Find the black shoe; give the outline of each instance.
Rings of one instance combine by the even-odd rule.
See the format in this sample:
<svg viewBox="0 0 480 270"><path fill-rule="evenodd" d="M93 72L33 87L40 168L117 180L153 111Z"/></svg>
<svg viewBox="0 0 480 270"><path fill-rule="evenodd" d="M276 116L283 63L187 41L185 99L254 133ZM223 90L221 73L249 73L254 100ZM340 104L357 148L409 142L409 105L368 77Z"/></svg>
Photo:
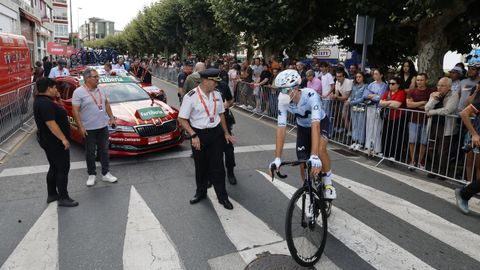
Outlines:
<svg viewBox="0 0 480 270"><path fill-rule="evenodd" d="M59 207L75 207L79 205L80 204L69 197L66 198L57 200L59 201L57 202Z"/></svg>
<svg viewBox="0 0 480 270"><path fill-rule="evenodd" d="M58 200L58 195L51 195L53 196L48 196L46 201L48 205L50 203Z"/></svg>
<svg viewBox="0 0 480 270"><path fill-rule="evenodd" d="M229 181L231 185L236 185L237 183L237 182L236 178L234 174L230 174L227 176Z"/></svg>
<svg viewBox="0 0 480 270"><path fill-rule="evenodd" d="M206 195L198 195L196 193L192 199L190 199L190 204L195 204L206 198Z"/></svg>
<svg viewBox="0 0 480 270"><path fill-rule="evenodd" d="M233 206L231 202L227 199L226 199L222 201L220 201L218 202L224 206L224 208L226 208L228 210L232 210L233 208Z"/></svg>

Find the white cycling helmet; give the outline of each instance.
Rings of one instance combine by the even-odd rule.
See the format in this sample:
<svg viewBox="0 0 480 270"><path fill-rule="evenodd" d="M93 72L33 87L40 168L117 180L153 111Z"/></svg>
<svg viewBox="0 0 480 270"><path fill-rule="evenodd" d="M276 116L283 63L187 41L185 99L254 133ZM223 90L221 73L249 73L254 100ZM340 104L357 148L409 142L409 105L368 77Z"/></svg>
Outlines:
<svg viewBox="0 0 480 270"><path fill-rule="evenodd" d="M288 69L279 73L275 79L275 86L278 88L291 88L300 85L302 81L301 77L297 71L293 69Z"/></svg>

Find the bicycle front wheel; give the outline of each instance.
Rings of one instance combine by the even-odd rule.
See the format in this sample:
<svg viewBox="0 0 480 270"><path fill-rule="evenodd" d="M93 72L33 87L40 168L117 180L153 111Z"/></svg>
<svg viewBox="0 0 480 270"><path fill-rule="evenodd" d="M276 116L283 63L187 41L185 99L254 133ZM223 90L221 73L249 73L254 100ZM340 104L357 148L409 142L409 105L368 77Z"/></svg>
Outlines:
<svg viewBox="0 0 480 270"><path fill-rule="evenodd" d="M311 267L320 259L325 247L327 234L327 216L324 201L317 191L312 188L311 195L307 187L302 187L294 193L290 201L287 212L285 228L286 228L286 239L289 250L292 257L299 265L306 267Z"/></svg>

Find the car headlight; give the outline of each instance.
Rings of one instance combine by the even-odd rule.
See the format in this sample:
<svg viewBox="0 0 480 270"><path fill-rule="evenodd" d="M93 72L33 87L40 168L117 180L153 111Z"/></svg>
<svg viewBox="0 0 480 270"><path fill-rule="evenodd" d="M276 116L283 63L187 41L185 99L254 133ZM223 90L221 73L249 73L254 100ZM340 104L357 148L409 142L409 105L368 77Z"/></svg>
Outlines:
<svg viewBox="0 0 480 270"><path fill-rule="evenodd" d="M135 132L135 131L133 127L134 126L127 126L117 125L115 129L116 132Z"/></svg>

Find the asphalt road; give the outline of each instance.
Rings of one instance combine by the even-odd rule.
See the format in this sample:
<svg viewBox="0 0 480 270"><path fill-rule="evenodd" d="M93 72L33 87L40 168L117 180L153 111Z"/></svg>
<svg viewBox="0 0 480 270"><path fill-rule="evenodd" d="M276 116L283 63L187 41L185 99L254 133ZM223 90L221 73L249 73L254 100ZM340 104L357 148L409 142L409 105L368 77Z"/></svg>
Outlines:
<svg viewBox="0 0 480 270"><path fill-rule="evenodd" d="M224 210L209 189L209 199L192 206L188 202L195 190L193 159L189 157L189 142L172 150L134 158L112 158L111 172L120 179L116 184L98 182L96 186L89 188L85 186L87 175L82 146L74 144L71 150L72 168L69 175L69 190L72 197L80 202L80 206L75 208L57 208L55 204L47 205L45 177L48 163L43 152L32 135L0 166L0 260L1 270L14 269L243 269L257 257L267 258L269 254L287 254L284 227L285 214L291 192L300 186L297 168L284 168L288 178L272 182L262 174L273 157L275 123L251 116L239 109L234 110L237 123L233 130L238 141L236 152L238 185L232 186L227 183L227 189L235 207L233 211ZM453 186L436 180L426 180L422 174L405 172L405 168L382 165L377 168L371 166L375 162L362 156L347 157L334 151L340 146L330 145L335 177L334 181L338 195L332 215L329 219L329 233L324 255L316 269L479 269L480 253L480 207L478 199L472 200L471 207L475 212L469 216L462 215L454 205ZM170 84L154 79L154 83L167 91L170 105L178 106L175 87ZM287 136L288 146L283 159L295 159L294 133ZM286 265L272 258L270 269L290 269Z"/></svg>

